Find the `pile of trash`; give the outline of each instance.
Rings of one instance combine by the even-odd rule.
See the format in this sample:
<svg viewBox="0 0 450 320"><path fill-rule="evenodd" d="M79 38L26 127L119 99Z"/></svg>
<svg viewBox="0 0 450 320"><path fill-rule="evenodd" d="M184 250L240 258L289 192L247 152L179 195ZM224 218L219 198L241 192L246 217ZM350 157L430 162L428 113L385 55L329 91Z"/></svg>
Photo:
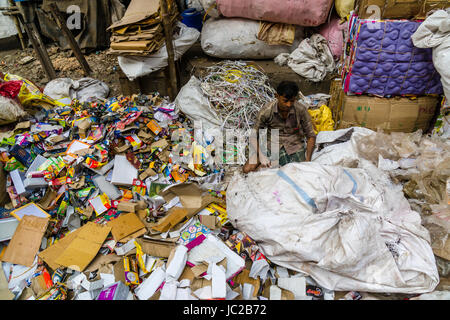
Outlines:
<svg viewBox="0 0 450 320"><path fill-rule="evenodd" d="M34 107L11 121L1 134L0 185L4 190L0 199L0 256L2 268L0 275L0 298L5 299L38 300L234 300L296 300L373 299L367 292L382 294L402 294L407 298L421 298L420 294L432 292L440 280L428 230L420 225L420 216L410 205L396 179L405 178L405 172L383 172L395 162L408 163L407 174L414 177L410 158L417 160L417 168L432 176L449 174L443 169L448 158L448 144L419 135L388 135L381 137L386 144L379 145L380 134L363 128L319 132L312 163L294 164L245 175L236 172L229 183L224 179L231 169L216 161L225 154L205 128L195 128L194 117L183 112L194 99L207 100L198 114L211 121L203 112L217 112L228 104L217 95L207 93L224 91L220 77L198 80L187 92L185 87L173 103L159 94L110 97L103 83L89 78L76 81L67 78L54 80L30 100L25 99L28 92L21 87L29 81L13 75L7 75L0 91L17 93L3 98L23 109L23 104ZM237 66L256 73L240 88L242 97L249 86L260 96L246 100L238 107L244 109L256 100L255 113L274 90L262 91L266 79L250 67L236 63L228 76L230 81L241 78ZM329 95L315 95L301 98L314 112L327 103ZM442 198L430 203L429 198L443 190L440 184L435 191L415 200L443 206ZM419 183L412 189L419 195L424 185ZM384 161L375 163L374 153L382 155ZM447 240L431 232L434 242ZM216 126L224 128L222 119Z"/></svg>

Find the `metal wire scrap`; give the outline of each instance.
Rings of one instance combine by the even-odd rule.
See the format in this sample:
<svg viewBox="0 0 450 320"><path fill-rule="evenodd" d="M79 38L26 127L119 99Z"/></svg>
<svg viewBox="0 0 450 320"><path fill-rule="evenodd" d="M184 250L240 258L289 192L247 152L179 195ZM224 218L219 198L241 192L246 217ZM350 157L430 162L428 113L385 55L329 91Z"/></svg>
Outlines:
<svg viewBox="0 0 450 320"><path fill-rule="evenodd" d="M201 79L201 86L203 93L209 98L210 106L224 120L223 124L223 128L228 129L251 129L262 106L269 101L275 99L275 90L270 86L267 76L253 65L249 65L242 61L233 61L227 60L207 68L207 75Z"/></svg>
<svg viewBox="0 0 450 320"><path fill-rule="evenodd" d="M227 137L227 141L228 147L226 153L233 153L227 155L226 163L230 163L230 155L233 159L233 154L237 156L237 162L243 164L246 160L246 152L249 134L256 120L259 111L266 103L274 99L276 91L270 85L267 76L255 66L242 61L234 61L226 60L207 68L207 75L201 79L201 88L203 92L208 99L210 108L218 114L221 119L223 119L222 129L233 130L233 137Z"/></svg>

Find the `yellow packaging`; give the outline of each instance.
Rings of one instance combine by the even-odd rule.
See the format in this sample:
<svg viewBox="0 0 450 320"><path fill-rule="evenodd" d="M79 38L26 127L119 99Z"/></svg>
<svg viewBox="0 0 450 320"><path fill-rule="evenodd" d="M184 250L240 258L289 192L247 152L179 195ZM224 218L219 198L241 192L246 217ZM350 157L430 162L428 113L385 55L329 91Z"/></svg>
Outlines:
<svg viewBox="0 0 450 320"><path fill-rule="evenodd" d="M143 254L142 248L137 241L134 241L134 242L136 249L136 256L139 268L146 274L150 272L146 269L146 267L144 257L144 252Z"/></svg>
<svg viewBox="0 0 450 320"><path fill-rule="evenodd" d="M308 110L309 113L311 117L311 119L314 125L314 130L316 134L321 131L334 131L334 122L330 108L325 105L323 105L318 109L312 110Z"/></svg>
<svg viewBox="0 0 450 320"><path fill-rule="evenodd" d="M156 135L157 135L162 131L162 127L154 120L151 120L147 125L148 128Z"/></svg>
<svg viewBox="0 0 450 320"><path fill-rule="evenodd" d="M137 265L133 265L133 261L128 257L124 257L124 268L126 284L129 285L139 285L139 277L137 273Z"/></svg>

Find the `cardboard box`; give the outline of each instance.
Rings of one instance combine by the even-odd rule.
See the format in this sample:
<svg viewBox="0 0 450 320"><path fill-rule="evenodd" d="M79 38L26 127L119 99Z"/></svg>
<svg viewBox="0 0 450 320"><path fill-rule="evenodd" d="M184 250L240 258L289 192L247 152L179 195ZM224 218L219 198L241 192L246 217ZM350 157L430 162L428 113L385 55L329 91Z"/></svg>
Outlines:
<svg viewBox="0 0 450 320"><path fill-rule="evenodd" d="M437 97L420 97L413 100L401 97L389 98L381 98L365 96L350 96L344 95L342 103L342 117L339 122L338 129L347 128L353 126L365 127L376 131L378 128L382 129L386 132L402 132L409 133L421 129L425 132L429 127L430 123L439 105L439 101Z"/></svg>
<svg viewBox="0 0 450 320"><path fill-rule="evenodd" d="M377 12L373 11L376 5L379 9L380 19L422 19L426 18L426 14L432 10L439 9L444 9L450 7L450 1L446 0L357 0L358 9L357 11L359 17L365 19L371 18L376 18Z"/></svg>

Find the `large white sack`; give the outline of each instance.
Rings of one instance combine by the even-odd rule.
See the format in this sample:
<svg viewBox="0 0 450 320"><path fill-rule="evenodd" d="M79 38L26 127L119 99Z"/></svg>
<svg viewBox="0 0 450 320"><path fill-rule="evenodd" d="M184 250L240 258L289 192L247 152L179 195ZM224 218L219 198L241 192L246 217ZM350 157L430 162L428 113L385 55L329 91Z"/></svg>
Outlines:
<svg viewBox="0 0 450 320"><path fill-rule="evenodd" d="M277 265L308 274L321 286L331 290L391 293L424 293L433 291L439 281L438 273L428 231L421 224L420 214L410 209L408 201L404 198L401 187L391 185L389 178L384 173L368 163L368 169L351 169L308 162L288 164L280 169L268 169L251 173L246 177L236 173L227 189L227 214L234 227L246 233L256 241L264 254Z"/></svg>
<svg viewBox="0 0 450 320"><path fill-rule="evenodd" d="M192 76L188 83L182 87L174 102L177 109L184 113L193 122L197 121L201 122L204 128L211 128L220 127L223 122L214 110L210 106L208 98L202 92L200 80L194 76Z"/></svg>
<svg viewBox="0 0 450 320"><path fill-rule="evenodd" d="M48 82L44 89L43 93L48 96L55 100L58 100L66 98L70 98L71 99L76 96L75 91L78 88L79 84L75 81L69 78L58 78Z"/></svg>
<svg viewBox="0 0 450 320"><path fill-rule="evenodd" d="M118 59L119 64L122 70L130 81L132 81L139 77L145 76L161 69L168 65L168 57L166 45L164 44L157 52L149 56L144 57L140 56L119 56ZM177 24L180 28L180 32L174 35L173 45L174 51L174 57L175 61L182 57L183 54L198 40L200 33L197 29L188 27L179 21Z"/></svg>
<svg viewBox="0 0 450 320"><path fill-rule="evenodd" d="M278 64L283 65L287 64L291 69L301 76L313 82L321 82L327 75L327 74L333 71L335 67L335 62L331 50L328 45L328 41L320 34L314 34L309 38L304 39L294 51L290 54L282 53L275 58L275 62Z"/></svg>
<svg viewBox="0 0 450 320"><path fill-rule="evenodd" d="M295 49L303 38L303 28L297 26L296 31L295 40L291 46L283 45L270 45L256 38L259 32L260 22L241 18L235 18L215 19L211 18L204 23L201 35L201 46L204 52L209 55L214 57L228 59L271 59L282 53L290 53Z"/></svg>
<svg viewBox="0 0 450 320"><path fill-rule="evenodd" d="M450 68L448 67L450 64L450 9L445 10L438 10L426 19L418 28L411 38L415 46L421 48L433 48L433 64L441 76L441 80L446 98L450 101Z"/></svg>
<svg viewBox="0 0 450 320"><path fill-rule="evenodd" d="M355 138L367 136L377 133L376 132L366 128L358 127L351 127L353 128L341 129L334 131L322 131L317 134L316 141L316 145L317 147L312 156L312 161L323 165L336 165L346 167L351 167L355 168L358 167L360 157L358 153ZM317 150L320 146L323 149Z"/></svg>
<svg viewBox="0 0 450 320"><path fill-rule="evenodd" d="M105 99L108 97L110 90L107 84L99 80L87 77L77 80L73 80L69 78L58 78L51 81L45 86L43 93L55 100L61 100L67 98L71 100L76 99L82 103L96 99Z"/></svg>

